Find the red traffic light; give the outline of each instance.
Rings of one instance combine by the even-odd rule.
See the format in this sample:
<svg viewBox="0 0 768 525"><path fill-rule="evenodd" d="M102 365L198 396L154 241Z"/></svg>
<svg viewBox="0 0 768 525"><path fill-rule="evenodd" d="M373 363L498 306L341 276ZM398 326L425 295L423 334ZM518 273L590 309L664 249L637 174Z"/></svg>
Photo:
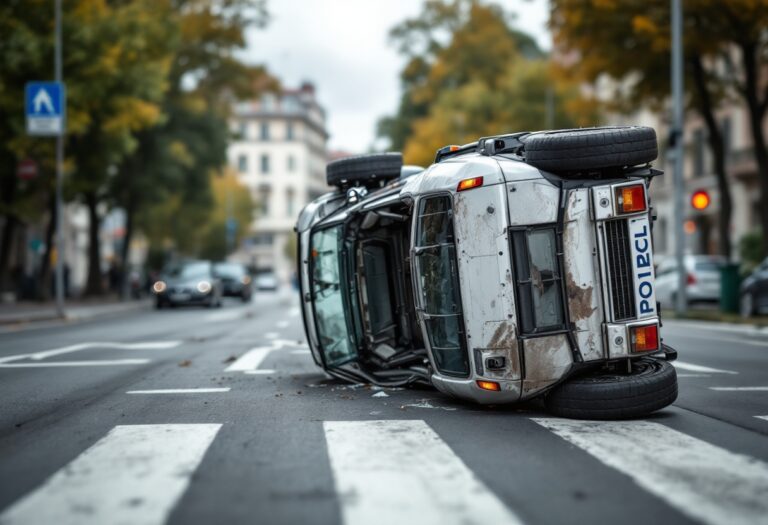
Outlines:
<svg viewBox="0 0 768 525"><path fill-rule="evenodd" d="M710 196L708 192L703 190L698 190L692 194L691 199L691 204L694 209L698 210L702 210L706 209L709 205L711 201Z"/></svg>

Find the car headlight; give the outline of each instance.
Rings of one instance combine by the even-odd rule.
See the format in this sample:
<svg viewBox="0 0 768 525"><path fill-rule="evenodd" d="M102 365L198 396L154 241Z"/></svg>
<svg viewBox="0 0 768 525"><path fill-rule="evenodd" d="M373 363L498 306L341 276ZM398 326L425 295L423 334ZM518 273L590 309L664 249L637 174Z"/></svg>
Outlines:
<svg viewBox="0 0 768 525"><path fill-rule="evenodd" d="M206 281L202 281L197 284L197 290L201 293L206 293L210 291L212 286L210 282Z"/></svg>
<svg viewBox="0 0 768 525"><path fill-rule="evenodd" d="M166 290L167 286L165 282L161 281L158 281L153 284L153 291L158 294L163 292Z"/></svg>

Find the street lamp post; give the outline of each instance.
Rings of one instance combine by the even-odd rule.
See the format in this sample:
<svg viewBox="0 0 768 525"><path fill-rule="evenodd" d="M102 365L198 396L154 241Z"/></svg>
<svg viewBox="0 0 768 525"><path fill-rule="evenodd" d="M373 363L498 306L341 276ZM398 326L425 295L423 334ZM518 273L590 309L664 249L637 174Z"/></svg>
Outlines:
<svg viewBox="0 0 768 525"><path fill-rule="evenodd" d="M672 47L671 51L672 103L673 122L672 127L672 134L674 153L674 181L675 211L676 263L678 270L678 282L675 305L676 314L681 315L685 312L687 304L686 292L687 274L683 265L684 259L685 237L683 225L685 204L684 197L683 162L684 162L683 85L682 0L671 0L671 17Z"/></svg>
<svg viewBox="0 0 768 525"><path fill-rule="evenodd" d="M56 254L55 277L55 293L57 314L61 317L65 317L64 302L64 287L63 258L64 254L62 200L64 145L64 130L63 126L56 138L56 186L55 221L56 227L55 236ZM54 66L55 80L58 83L62 82L62 53L61 0L55 0L55 62Z"/></svg>

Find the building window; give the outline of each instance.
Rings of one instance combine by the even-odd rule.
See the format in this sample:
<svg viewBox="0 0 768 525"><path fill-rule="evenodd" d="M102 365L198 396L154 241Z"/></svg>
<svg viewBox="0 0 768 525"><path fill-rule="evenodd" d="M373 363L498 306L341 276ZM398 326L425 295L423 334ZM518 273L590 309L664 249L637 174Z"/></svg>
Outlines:
<svg viewBox="0 0 768 525"><path fill-rule="evenodd" d="M286 140L290 141L294 140L294 132L293 123L289 122L286 127Z"/></svg>
<svg viewBox="0 0 768 525"><path fill-rule="evenodd" d="M288 172L294 172L295 170L296 165L295 158L292 154L287 157L287 168Z"/></svg>
<svg viewBox="0 0 768 525"><path fill-rule="evenodd" d="M247 156L243 154L242 154L238 156L238 171L241 173L246 173L248 168L247 164Z"/></svg>
<svg viewBox="0 0 768 525"><path fill-rule="evenodd" d="M258 204L262 217L268 216L270 212L270 192L267 188L259 191L259 200Z"/></svg>
<svg viewBox="0 0 768 525"><path fill-rule="evenodd" d="M268 155L266 154L262 154L260 158L261 173L265 174L269 173L270 169L270 160Z"/></svg>
<svg viewBox="0 0 768 525"><path fill-rule="evenodd" d="M261 122L260 127L260 137L262 141L267 141L270 139L270 135L269 124L268 122Z"/></svg>
<svg viewBox="0 0 768 525"><path fill-rule="evenodd" d="M286 214L289 218L294 216L295 199L294 192L291 188L286 191Z"/></svg>
<svg viewBox="0 0 768 525"><path fill-rule="evenodd" d="M693 136L694 147L693 156L694 154L693 163L694 176L697 177L704 175L705 171L705 136L703 128L699 128L694 131Z"/></svg>
<svg viewBox="0 0 768 525"><path fill-rule="evenodd" d="M260 246L268 246L273 244L273 234L269 233L260 233L252 237L251 242L253 245Z"/></svg>
<svg viewBox="0 0 768 525"><path fill-rule="evenodd" d="M245 140L249 137L247 137L247 133L248 129L247 122L244 121L239 123L239 136L241 140Z"/></svg>
<svg viewBox="0 0 768 525"><path fill-rule="evenodd" d="M728 158L731 153L732 149L732 123L731 118L732 117L728 116L723 119L721 125L721 132L723 144L723 151L726 159L726 163L728 162Z"/></svg>

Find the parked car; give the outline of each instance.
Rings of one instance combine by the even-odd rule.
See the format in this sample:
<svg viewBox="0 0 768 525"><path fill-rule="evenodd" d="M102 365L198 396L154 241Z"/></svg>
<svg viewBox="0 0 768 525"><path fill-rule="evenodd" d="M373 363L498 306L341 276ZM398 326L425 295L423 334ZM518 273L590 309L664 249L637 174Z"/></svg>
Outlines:
<svg viewBox="0 0 768 525"><path fill-rule="evenodd" d="M214 275L212 262L208 261L187 261L180 263L173 264L164 269L159 279L153 283L152 289L155 296L155 302L156 308L161 309L166 306L195 305L203 305L209 307L220 307L222 303L222 285L220 280Z"/></svg>
<svg viewBox="0 0 768 525"><path fill-rule="evenodd" d="M251 301L253 289L252 286L252 279L248 272L247 268L242 264L225 262L226 263L218 263L214 265L214 273L222 281L222 292L224 296L235 297L239 297L244 302Z"/></svg>
<svg viewBox="0 0 768 525"><path fill-rule="evenodd" d="M720 299L721 268L725 261L722 256L700 255L684 255L684 263L686 278L686 299L689 304L704 302L717 303ZM656 270L656 296L663 306L673 308L676 303L677 291L679 287L677 262L675 257L665 257Z"/></svg>
<svg viewBox="0 0 768 525"><path fill-rule="evenodd" d="M564 416L602 419L640 416L671 404L677 397L677 377L670 363L677 353L661 343L659 315L656 307L650 217L646 192L653 178L662 173L649 167L657 152L656 135L651 128L625 127L510 134L483 138L468 145L441 148L433 165L419 173L404 173L399 153L368 155L334 161L327 166L327 182L338 189L318 198L303 209L297 223L302 314L309 345L315 362L336 378L385 386L428 384L451 396L486 404L511 403L542 396L551 412Z"/></svg>
<svg viewBox="0 0 768 525"><path fill-rule="evenodd" d="M255 283L257 290L268 291L276 291L279 286L279 282L276 276L273 272L269 271L267 272L263 272L258 274L255 279Z"/></svg>
<svg viewBox="0 0 768 525"><path fill-rule="evenodd" d="M747 317L763 313L768 310L768 257L743 280L740 289L740 311L741 315Z"/></svg>

